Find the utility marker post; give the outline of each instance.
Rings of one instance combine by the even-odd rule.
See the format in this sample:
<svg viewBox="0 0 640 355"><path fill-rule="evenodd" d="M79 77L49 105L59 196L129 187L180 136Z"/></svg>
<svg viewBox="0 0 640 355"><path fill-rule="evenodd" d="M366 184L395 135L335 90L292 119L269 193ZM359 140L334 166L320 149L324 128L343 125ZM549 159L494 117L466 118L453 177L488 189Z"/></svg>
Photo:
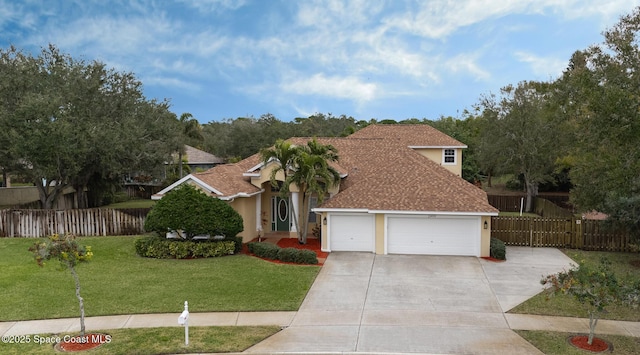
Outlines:
<svg viewBox="0 0 640 355"><path fill-rule="evenodd" d="M181 314L178 319L179 324L184 326L185 328L185 346L188 346L189 341L188 324L189 313L188 308L188 303L186 300L184 303L184 310Z"/></svg>

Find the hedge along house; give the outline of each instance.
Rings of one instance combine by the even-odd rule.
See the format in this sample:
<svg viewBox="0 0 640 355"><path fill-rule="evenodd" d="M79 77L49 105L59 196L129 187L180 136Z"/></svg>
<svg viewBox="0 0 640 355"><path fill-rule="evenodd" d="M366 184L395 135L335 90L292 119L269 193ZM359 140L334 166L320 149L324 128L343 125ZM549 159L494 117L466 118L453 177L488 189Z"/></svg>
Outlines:
<svg viewBox="0 0 640 355"><path fill-rule="evenodd" d="M383 254L415 254L489 256L491 217L499 212L488 203L486 193L461 178L462 150L467 146L427 125L371 125L345 138L317 138L319 143L336 146L340 160L332 166L341 174L340 185L331 186L322 204L316 207L317 197L311 198L312 212L298 218L309 218L309 233L316 225L321 228L323 251L359 251ZM226 201L244 217L243 241L248 241L259 235L272 232L289 232L291 237L298 236L290 213L294 210L300 213L302 199L295 186L291 187L289 196L282 199L278 188L270 184L270 172L279 162L273 161L263 164L258 153L235 164L219 165L205 172L188 175L152 197L157 199L180 184L190 183L211 195ZM306 144L308 138L291 138L291 143L298 145ZM285 180L280 172L277 181Z"/></svg>

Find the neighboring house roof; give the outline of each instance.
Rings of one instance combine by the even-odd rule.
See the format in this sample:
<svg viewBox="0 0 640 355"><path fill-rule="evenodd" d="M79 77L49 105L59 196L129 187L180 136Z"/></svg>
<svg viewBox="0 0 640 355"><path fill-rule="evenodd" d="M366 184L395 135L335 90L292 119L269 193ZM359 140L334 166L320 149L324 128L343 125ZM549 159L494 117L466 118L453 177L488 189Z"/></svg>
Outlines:
<svg viewBox="0 0 640 355"><path fill-rule="evenodd" d="M198 149L188 145L185 145L185 151L184 158L185 156L188 164L196 165L197 164L203 165L210 164L220 164L224 163L224 160L212 154Z"/></svg>
<svg viewBox="0 0 640 355"><path fill-rule="evenodd" d="M340 160L332 166L343 176L338 193L318 207L319 210L358 210L381 211L444 212L494 214L499 211L489 204L485 192L408 147L466 147L464 144L429 126L423 125L371 125L346 138L316 138L320 144L331 144L337 149ZM210 186L213 192L226 199L238 196L248 196L261 192L259 188L251 184L249 176L261 167L260 154L255 154L235 164L218 165L204 172L190 175ZM311 138L290 138L293 144L303 145ZM171 186L158 194L170 191Z"/></svg>

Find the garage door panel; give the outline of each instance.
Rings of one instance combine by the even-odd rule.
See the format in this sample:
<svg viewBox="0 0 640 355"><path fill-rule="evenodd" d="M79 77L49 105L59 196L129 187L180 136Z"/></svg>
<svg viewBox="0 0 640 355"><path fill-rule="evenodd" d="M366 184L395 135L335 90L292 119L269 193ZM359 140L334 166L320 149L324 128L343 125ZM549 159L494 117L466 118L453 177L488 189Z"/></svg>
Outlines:
<svg viewBox="0 0 640 355"><path fill-rule="evenodd" d="M330 224L329 228L330 236L330 247L332 251L365 251L374 252L375 231L374 216L369 214L345 214L343 215L330 215Z"/></svg>
<svg viewBox="0 0 640 355"><path fill-rule="evenodd" d="M480 221L479 217L463 218L441 218L389 216L387 220L387 253L408 254L447 255L478 255L479 249L479 236Z"/></svg>

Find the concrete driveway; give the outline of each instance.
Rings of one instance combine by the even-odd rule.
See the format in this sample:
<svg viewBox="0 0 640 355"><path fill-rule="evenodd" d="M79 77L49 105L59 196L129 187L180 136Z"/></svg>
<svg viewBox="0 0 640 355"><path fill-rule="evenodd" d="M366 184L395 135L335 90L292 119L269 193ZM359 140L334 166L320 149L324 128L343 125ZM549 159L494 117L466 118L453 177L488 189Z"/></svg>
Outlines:
<svg viewBox="0 0 640 355"><path fill-rule="evenodd" d="M377 255L366 253L337 252L331 253L290 326L281 332L249 349L248 353L327 352L403 353L463 354L540 354L540 352L510 329L503 313L536 294L542 289L539 281L542 276L569 268L572 260L556 249L509 247L507 253L509 260L500 264L473 257L390 255Z"/></svg>

